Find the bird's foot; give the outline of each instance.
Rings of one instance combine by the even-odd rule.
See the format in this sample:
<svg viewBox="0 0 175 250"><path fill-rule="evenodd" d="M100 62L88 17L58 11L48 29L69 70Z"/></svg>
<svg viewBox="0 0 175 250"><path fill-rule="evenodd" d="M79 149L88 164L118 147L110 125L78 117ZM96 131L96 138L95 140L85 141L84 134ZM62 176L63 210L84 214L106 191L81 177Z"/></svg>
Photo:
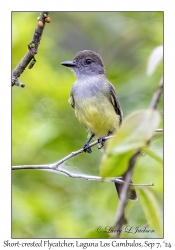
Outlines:
<svg viewBox="0 0 175 250"><path fill-rule="evenodd" d="M101 136L103 137L98 138L98 143L102 144L101 145L101 146L97 148L100 149L103 147L106 140L105 136Z"/></svg>
<svg viewBox="0 0 175 250"><path fill-rule="evenodd" d="M88 154L92 153L92 151L90 147L89 146L89 142L86 142L83 147L83 151L86 153L90 153Z"/></svg>

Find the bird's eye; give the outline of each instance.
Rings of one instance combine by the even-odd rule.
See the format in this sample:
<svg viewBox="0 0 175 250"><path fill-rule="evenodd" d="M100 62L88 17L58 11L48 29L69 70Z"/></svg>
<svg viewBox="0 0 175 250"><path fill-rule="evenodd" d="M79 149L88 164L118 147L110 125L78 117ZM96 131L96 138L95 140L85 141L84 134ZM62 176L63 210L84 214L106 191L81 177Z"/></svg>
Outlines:
<svg viewBox="0 0 175 250"><path fill-rule="evenodd" d="M86 59L86 64L89 64L93 61L91 59Z"/></svg>

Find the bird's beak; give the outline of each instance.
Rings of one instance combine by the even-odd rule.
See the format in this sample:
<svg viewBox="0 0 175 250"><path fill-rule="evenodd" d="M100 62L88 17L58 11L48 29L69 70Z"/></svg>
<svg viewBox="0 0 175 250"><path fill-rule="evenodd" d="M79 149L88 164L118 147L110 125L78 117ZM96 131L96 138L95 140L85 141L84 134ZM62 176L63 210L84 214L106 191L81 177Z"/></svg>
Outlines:
<svg viewBox="0 0 175 250"><path fill-rule="evenodd" d="M66 62L62 62L61 65L69 67L75 67L76 65L76 63L72 61L64 61Z"/></svg>

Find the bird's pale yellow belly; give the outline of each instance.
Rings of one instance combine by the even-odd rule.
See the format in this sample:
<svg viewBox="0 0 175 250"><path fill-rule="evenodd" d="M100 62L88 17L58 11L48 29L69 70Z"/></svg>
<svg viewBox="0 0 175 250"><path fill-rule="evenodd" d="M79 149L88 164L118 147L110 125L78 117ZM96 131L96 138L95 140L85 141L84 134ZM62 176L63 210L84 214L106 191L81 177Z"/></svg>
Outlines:
<svg viewBox="0 0 175 250"><path fill-rule="evenodd" d="M81 102L81 105L75 105L75 113L79 121L85 125L87 129L90 134L94 133L96 138L107 135L109 131L114 132L119 126L119 120L120 118L116 113L112 104L106 97L102 98L100 98L101 102L95 97L91 97Z"/></svg>

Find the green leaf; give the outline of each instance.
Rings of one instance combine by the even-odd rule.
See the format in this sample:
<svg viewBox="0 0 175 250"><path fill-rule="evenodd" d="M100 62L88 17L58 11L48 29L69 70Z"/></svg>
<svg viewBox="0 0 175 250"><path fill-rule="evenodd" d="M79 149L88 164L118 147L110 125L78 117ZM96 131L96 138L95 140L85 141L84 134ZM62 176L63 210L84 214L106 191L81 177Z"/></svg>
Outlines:
<svg viewBox="0 0 175 250"><path fill-rule="evenodd" d="M163 213L161 209L162 205L162 199L160 199L159 195L153 191L153 189L148 188L144 188L142 189L138 189L139 193L139 198L143 207L149 226L154 230L155 230L160 237L163 237L163 230L162 221ZM160 205L161 202L161 207Z"/></svg>
<svg viewBox="0 0 175 250"><path fill-rule="evenodd" d="M153 135L156 128L157 128L160 119L159 114L156 110L144 110L133 113L125 119L122 125L117 132L116 136L107 142L106 153L102 161L101 169L101 177L113 177L122 175L126 171L128 167L129 162L132 156L137 149L145 147Z"/></svg>
<svg viewBox="0 0 175 250"><path fill-rule="evenodd" d="M162 165L163 165L163 159L153 151L149 148L147 147L143 147L142 150L148 155L152 158L154 159Z"/></svg>
<svg viewBox="0 0 175 250"><path fill-rule="evenodd" d="M158 47L154 48L150 55L148 60L147 71L147 75L152 76L160 62L163 60L163 45L159 45L161 46L156 46Z"/></svg>
<svg viewBox="0 0 175 250"><path fill-rule="evenodd" d="M131 158L134 153L134 150L131 150L120 154L118 157L114 155L108 155L107 157L105 154L102 160L100 171L100 175L103 177L118 177L122 175L126 170L129 163L130 158ZM118 166L120 167L115 167Z"/></svg>

